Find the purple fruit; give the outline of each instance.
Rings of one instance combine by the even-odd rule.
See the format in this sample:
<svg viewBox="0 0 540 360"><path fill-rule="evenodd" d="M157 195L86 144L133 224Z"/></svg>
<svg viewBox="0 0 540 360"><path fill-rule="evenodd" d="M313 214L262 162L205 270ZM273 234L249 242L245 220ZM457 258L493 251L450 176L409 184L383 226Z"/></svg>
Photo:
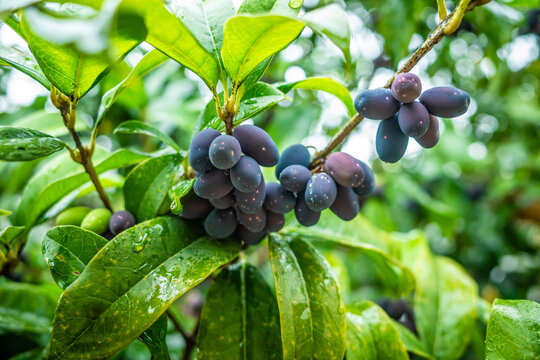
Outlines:
<svg viewBox="0 0 540 360"><path fill-rule="evenodd" d="M360 185L364 179L364 172L360 161L348 154L343 152L335 152L328 157L325 163L325 170L335 181L337 183L343 186L350 187L355 187Z"/></svg>

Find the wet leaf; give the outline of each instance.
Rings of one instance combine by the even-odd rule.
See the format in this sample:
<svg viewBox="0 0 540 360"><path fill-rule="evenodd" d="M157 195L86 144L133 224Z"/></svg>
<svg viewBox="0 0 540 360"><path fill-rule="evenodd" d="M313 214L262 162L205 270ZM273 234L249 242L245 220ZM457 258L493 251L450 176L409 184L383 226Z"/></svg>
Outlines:
<svg viewBox="0 0 540 360"><path fill-rule="evenodd" d="M488 325L486 339L486 360L521 359L538 359L540 356L540 306L537 302L526 300L511 300L495 299L491 309L490 318Z"/></svg>
<svg viewBox="0 0 540 360"><path fill-rule="evenodd" d="M353 116L356 112L351 95L346 87L339 82L331 78L325 77L314 77L290 83L282 84L276 87L285 93L289 92L293 89L305 89L325 91L337 97L345 105L350 116Z"/></svg>
<svg viewBox="0 0 540 360"><path fill-rule="evenodd" d="M173 139L155 127L149 124L136 120L130 120L121 123L120 125L115 128L114 133L133 134L140 134L150 136L156 138L172 148L178 152L182 151Z"/></svg>
<svg viewBox="0 0 540 360"><path fill-rule="evenodd" d="M106 92L102 97L100 106L94 128L98 127L101 123L106 112L114 103L126 88L132 85L136 80L140 79L149 72L169 59L168 57L158 50L152 50L143 57L133 68L126 78L117 85Z"/></svg>
<svg viewBox="0 0 540 360"><path fill-rule="evenodd" d="M347 340L348 346L346 355L348 360L409 359L406 348L400 339L400 336L392 321L384 311L375 304L367 301L348 306L347 321Z"/></svg>
<svg viewBox="0 0 540 360"><path fill-rule="evenodd" d="M170 360L166 341L167 329L167 316L164 314L142 334L138 337L146 346L150 352L151 356L151 360Z"/></svg>
<svg viewBox="0 0 540 360"><path fill-rule="evenodd" d="M53 153L61 150L65 148L66 144L61 140L45 133L35 130L27 128L19 128L4 126L0 126L0 160L9 161L28 161L47 156Z"/></svg>
<svg viewBox="0 0 540 360"><path fill-rule="evenodd" d="M142 162L130 172L125 181L123 188L125 208L133 214L138 221L142 221L147 220L158 215L159 209L165 198L167 198L169 190L181 165L183 157L177 154L172 154L148 159Z"/></svg>
<svg viewBox="0 0 540 360"><path fill-rule="evenodd" d="M219 267L233 259L237 254L240 247L238 242L232 239L219 241L205 237L177 217L159 217L137 225L121 233L103 247L89 263L78 279L65 290L60 300L53 324L51 335L49 359L58 359L78 357L103 358L111 355L127 345L158 319L177 298L201 282Z"/></svg>
<svg viewBox="0 0 540 360"><path fill-rule="evenodd" d="M44 214L58 202L91 181L81 165L76 163L71 160L67 152L49 161L30 178L23 191L19 205L15 213L14 220L14 224L30 226L37 223ZM93 161L96 166L96 172L100 174L110 170L119 168L135 164L149 157L132 151L127 149L121 149L111 154L105 150L97 147L93 157Z"/></svg>
<svg viewBox="0 0 540 360"><path fill-rule="evenodd" d="M52 275L57 284L64 290L74 281L78 278L86 266L99 250L107 243L106 239L95 233L76 226L66 225L68 226L57 226L48 231L42 243L42 250L44 258L48 265Z"/></svg>
<svg viewBox="0 0 540 360"><path fill-rule="evenodd" d="M197 339L198 359L281 359L281 342L279 326L279 316L276 300L269 287L256 268L243 261L224 269L214 280L209 290L201 316L201 322Z"/></svg>
<svg viewBox="0 0 540 360"><path fill-rule="evenodd" d="M364 231L362 225L364 220L359 217L349 222L335 221L339 218L332 214L322 214L321 220L316 226L310 227L288 227L283 232L293 234L309 240L335 244L349 249L353 249L360 252L369 258L375 267L386 291L397 297L409 294L415 287L415 281L414 276L410 269L404 265L396 258L390 255L377 247L370 244L369 231ZM376 232L372 235L377 236ZM381 231L378 234L383 235Z"/></svg>
<svg viewBox="0 0 540 360"><path fill-rule="evenodd" d="M264 13L268 14L269 13L277 15L281 15L293 17L297 17L296 16L300 10L304 0L267 0L263 1L259 0L244 0L241 5L238 11L239 14L252 14L259 15Z"/></svg>
<svg viewBox="0 0 540 360"><path fill-rule="evenodd" d="M49 334L51 322L60 292L56 287L32 285L24 283L5 282L0 284L0 331L19 333L30 333Z"/></svg>
<svg viewBox="0 0 540 360"><path fill-rule="evenodd" d="M345 307L338 281L332 273L331 268L322 255L306 242L297 238L291 241L284 240L280 235L271 233L269 243L270 257L279 307L280 315L283 355L283 359L343 359L346 345L345 340L346 330Z"/></svg>
<svg viewBox="0 0 540 360"><path fill-rule="evenodd" d="M15 48L2 45L0 45L0 58L8 65L24 73L32 78L42 84L45 88L50 89L50 82L44 74L32 54L23 51Z"/></svg>
<svg viewBox="0 0 540 360"><path fill-rule="evenodd" d="M194 183L196 179L195 178L187 180L183 180L172 186L169 190L169 198L171 201L170 209L173 214L177 215L181 214L183 207L181 203L181 198L187 195L193 187Z"/></svg>
<svg viewBox="0 0 540 360"><path fill-rule="evenodd" d="M264 60L282 50L298 36L304 27L302 23L294 19L282 16L275 16L272 15L255 17L239 16L229 19L225 26L222 50L222 55L225 68L232 79L234 84L238 85L242 83L247 76Z"/></svg>
<svg viewBox="0 0 540 360"><path fill-rule="evenodd" d="M433 360L436 359L425 350L424 346L413 332L412 332L406 327L397 321L393 321L393 324L399 333L400 338L406 349L410 352L423 358Z"/></svg>

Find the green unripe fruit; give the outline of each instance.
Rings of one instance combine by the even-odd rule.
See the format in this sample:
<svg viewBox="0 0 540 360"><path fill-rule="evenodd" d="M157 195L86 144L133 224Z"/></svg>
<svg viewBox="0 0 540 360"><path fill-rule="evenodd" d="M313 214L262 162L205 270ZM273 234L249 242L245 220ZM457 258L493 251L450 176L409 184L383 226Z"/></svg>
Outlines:
<svg viewBox="0 0 540 360"><path fill-rule="evenodd" d="M104 234L108 229L109 221L111 217L111 212L107 209L103 208L100 208L90 211L81 223L81 227L90 231L92 231L98 234Z"/></svg>
<svg viewBox="0 0 540 360"><path fill-rule="evenodd" d="M83 206L78 206L70 208L65 210L58 215L56 219L56 225L71 225L80 226L83 220L89 213L93 209Z"/></svg>

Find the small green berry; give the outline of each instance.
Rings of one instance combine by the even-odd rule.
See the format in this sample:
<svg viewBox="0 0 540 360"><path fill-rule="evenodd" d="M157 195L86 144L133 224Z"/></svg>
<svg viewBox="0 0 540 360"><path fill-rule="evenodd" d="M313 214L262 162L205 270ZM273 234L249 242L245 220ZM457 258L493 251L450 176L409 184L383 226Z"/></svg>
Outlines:
<svg viewBox="0 0 540 360"><path fill-rule="evenodd" d="M111 213L108 209L102 208L91 210L88 214L83 220L81 224L82 228L92 231L98 234L104 234L108 229L109 221L111 217Z"/></svg>
<svg viewBox="0 0 540 360"><path fill-rule="evenodd" d="M78 206L70 208L65 210L58 215L56 219L56 225L71 225L80 226L83 220L88 214L92 209L84 206Z"/></svg>

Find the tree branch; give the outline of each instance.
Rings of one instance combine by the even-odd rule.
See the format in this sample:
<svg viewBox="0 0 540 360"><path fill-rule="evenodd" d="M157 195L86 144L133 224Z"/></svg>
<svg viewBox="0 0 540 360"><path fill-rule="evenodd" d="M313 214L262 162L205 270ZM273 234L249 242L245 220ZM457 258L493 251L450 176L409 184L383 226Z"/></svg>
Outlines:
<svg viewBox="0 0 540 360"><path fill-rule="evenodd" d="M64 123L75 143L77 150L69 149L71 157L74 161L83 165L93 184L99 196L106 208L112 212L114 211L112 205L99 180L99 177L96 171L91 158L92 157L93 149L87 149L82 143L78 133L75 129L76 117L76 108L77 100L73 100L73 101L64 95L56 92L56 88L52 87L50 96L53 104L60 110Z"/></svg>
<svg viewBox="0 0 540 360"><path fill-rule="evenodd" d="M385 88L389 88L398 74L408 72L437 44L443 39L445 35L449 35L447 25L451 24L453 29L456 23L459 25L464 14L478 6L486 4L490 0L461 0L460 4L444 19L428 37L424 42L409 58L386 83ZM315 172L321 169L325 158L350 135L357 125L361 123L364 117L356 113L321 151L317 152L308 167ZM467 10L463 11L463 4L465 4Z"/></svg>

